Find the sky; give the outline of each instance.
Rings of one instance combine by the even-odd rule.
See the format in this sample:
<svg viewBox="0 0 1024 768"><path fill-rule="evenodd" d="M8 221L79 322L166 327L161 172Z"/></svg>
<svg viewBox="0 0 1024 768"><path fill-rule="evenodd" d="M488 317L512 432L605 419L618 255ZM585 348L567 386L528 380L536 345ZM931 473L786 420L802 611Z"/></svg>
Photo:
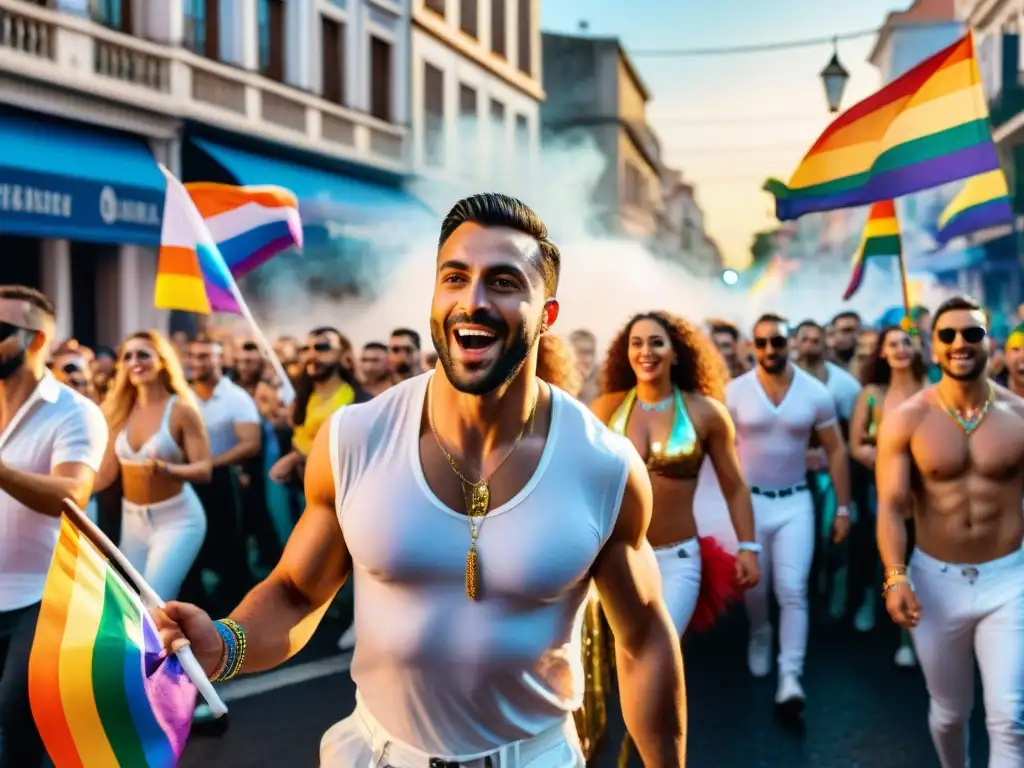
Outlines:
<svg viewBox="0 0 1024 768"><path fill-rule="evenodd" d="M760 190L768 175L787 181L809 147L834 116L829 115L820 73L833 53L831 44L779 51L692 57L645 56L644 51L762 44L846 34L879 28L890 11L907 9L912 0L774 0L629 0L542 0L542 29L569 34L578 33L581 19L588 23L587 35L619 37L654 97L648 105L648 120L661 139L664 162L679 169L696 188L698 201L705 213L705 229L718 243L728 266L743 267L748 260L754 232L776 226L773 198ZM879 72L866 61L876 39L873 35L839 42L839 58L850 74L842 107L847 108L879 88Z"/></svg>

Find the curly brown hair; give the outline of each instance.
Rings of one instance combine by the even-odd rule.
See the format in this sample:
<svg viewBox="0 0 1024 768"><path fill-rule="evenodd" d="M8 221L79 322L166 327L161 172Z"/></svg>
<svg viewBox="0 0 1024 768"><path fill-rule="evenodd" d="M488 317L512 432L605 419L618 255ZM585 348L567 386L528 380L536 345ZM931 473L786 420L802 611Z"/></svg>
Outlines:
<svg viewBox="0 0 1024 768"><path fill-rule="evenodd" d="M697 393L724 402L724 391L729 375L725 362L711 340L694 325L687 321L663 311L655 311L634 315L609 346L600 378L602 393L623 392L636 386L636 377L629 362L628 351L631 330L636 323L642 320L651 320L659 324L667 334L678 361L672 366L670 374L673 384L684 392Z"/></svg>
<svg viewBox="0 0 1024 768"><path fill-rule="evenodd" d="M539 337L539 347L537 369L537 375L540 379L561 389L574 397L578 397L582 386L582 378L576 365L574 352L570 343L560 336L548 332Z"/></svg>

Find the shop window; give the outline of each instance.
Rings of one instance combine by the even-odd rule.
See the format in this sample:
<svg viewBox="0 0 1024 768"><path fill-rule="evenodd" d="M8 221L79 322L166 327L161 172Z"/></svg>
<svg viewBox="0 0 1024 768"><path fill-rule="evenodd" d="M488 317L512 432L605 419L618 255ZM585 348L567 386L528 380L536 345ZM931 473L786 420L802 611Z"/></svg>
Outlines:
<svg viewBox="0 0 1024 768"><path fill-rule="evenodd" d="M370 73L371 86L370 111L371 115L379 119L390 122L392 121L393 46L389 42L375 36L371 36L370 56L371 60Z"/></svg>
<svg viewBox="0 0 1024 768"><path fill-rule="evenodd" d="M259 49L259 72L266 77L282 83L285 77L285 0L258 0L257 10Z"/></svg>
<svg viewBox="0 0 1024 768"><path fill-rule="evenodd" d="M184 24L184 46L193 52L210 59L219 59L220 55L219 47L220 27L219 0L183 0Z"/></svg>
<svg viewBox="0 0 1024 768"><path fill-rule="evenodd" d="M507 55L506 30L506 5L505 0L491 0L491 49L494 54L504 59Z"/></svg>
<svg viewBox="0 0 1024 768"><path fill-rule="evenodd" d="M346 49L345 42L346 28L345 24L323 15L321 17L322 49L323 93L324 98L336 104L345 105L345 73Z"/></svg>

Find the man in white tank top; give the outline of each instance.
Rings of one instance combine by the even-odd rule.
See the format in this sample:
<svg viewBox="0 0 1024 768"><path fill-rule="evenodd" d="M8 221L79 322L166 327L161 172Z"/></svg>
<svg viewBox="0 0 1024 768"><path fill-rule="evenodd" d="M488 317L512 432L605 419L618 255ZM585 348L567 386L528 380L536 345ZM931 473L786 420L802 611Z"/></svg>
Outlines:
<svg viewBox="0 0 1024 768"><path fill-rule="evenodd" d="M779 678L776 701L785 714L800 714L805 698L801 683L808 633L808 581L815 545L813 500L806 483L808 443L812 434L816 434L827 455L829 469L839 505L833 530L834 539L841 542L849 531L849 481L846 449L838 423L832 398L825 386L790 362L787 323L776 315L763 315L754 326L756 368L729 383L725 399L736 428L739 458L753 495L757 541L762 547L762 581L745 595L751 630L747 661L754 677L767 676L771 670L772 627L769 622L767 583L769 574L780 609Z"/></svg>
<svg viewBox="0 0 1024 768"><path fill-rule="evenodd" d="M469 766L473 768L581 768L584 764L570 713L581 703L584 686L581 652L582 609L593 578L615 636L623 715L647 767L683 766L685 759L685 694L679 642L661 597L657 564L645 536L653 504L647 469L628 441L608 431L581 403L537 379L538 338L556 321L559 254L541 221L521 201L488 193L459 201L442 224L430 326L440 364L435 372L398 384L369 403L344 408L320 431L306 465L306 509L275 572L249 594L228 620L216 623L194 606L172 602L157 619L169 648L187 641L214 680L278 666L302 647L331 598L351 573L354 577L357 639L351 674L358 688L355 714L328 730L321 744L321 767L330 768Z"/></svg>

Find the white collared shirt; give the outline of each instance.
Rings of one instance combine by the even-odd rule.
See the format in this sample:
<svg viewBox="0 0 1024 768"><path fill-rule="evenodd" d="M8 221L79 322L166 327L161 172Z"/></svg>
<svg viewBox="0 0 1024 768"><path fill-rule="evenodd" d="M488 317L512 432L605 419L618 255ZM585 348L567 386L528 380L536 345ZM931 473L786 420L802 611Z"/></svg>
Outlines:
<svg viewBox="0 0 1024 768"><path fill-rule="evenodd" d="M196 395L206 428L210 447L211 457L216 457L235 447L238 441L235 431L236 424L243 423L259 424L261 419L257 405L248 392L223 375L213 390L209 400L204 400Z"/></svg>
<svg viewBox="0 0 1024 768"><path fill-rule="evenodd" d="M58 464L81 463L98 472L107 446L108 430L104 416L97 405L73 390L59 383L48 371L0 436L0 459L11 468L34 474L49 475ZM33 511L0 489L0 613L35 604L41 599L52 555L58 540L60 519Z"/></svg>

